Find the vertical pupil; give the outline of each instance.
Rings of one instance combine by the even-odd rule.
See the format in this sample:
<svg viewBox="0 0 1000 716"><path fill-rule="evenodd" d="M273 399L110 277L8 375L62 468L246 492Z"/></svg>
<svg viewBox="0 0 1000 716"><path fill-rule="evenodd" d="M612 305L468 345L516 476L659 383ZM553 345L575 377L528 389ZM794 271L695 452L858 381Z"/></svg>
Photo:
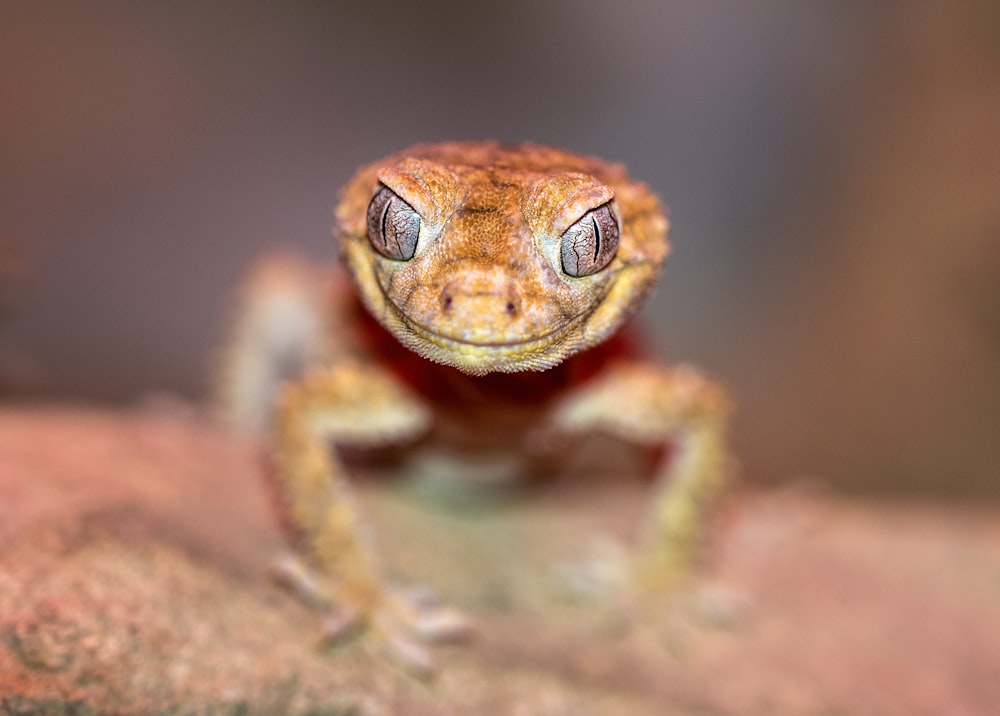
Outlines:
<svg viewBox="0 0 1000 716"><path fill-rule="evenodd" d="M381 215L381 234L383 245L388 245L388 238L386 234L387 222L388 213L392 202L391 196L386 202Z"/></svg>
<svg viewBox="0 0 1000 716"><path fill-rule="evenodd" d="M599 255L601 243L601 233L599 224L594 213L591 213L591 220L594 228L595 238L595 243L593 260L596 264Z"/></svg>

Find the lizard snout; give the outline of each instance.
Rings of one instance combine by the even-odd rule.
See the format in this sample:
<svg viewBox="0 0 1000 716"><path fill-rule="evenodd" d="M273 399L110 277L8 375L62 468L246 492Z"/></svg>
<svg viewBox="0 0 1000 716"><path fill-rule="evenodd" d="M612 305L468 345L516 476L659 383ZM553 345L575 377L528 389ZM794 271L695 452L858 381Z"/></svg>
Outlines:
<svg viewBox="0 0 1000 716"><path fill-rule="evenodd" d="M463 332L472 327L481 327L507 333L501 326L515 324L521 312L522 299L515 282L501 271L483 272L467 272L447 282L440 290L439 305L443 322Z"/></svg>
<svg viewBox="0 0 1000 716"><path fill-rule="evenodd" d="M540 292L536 282L526 279L525 272L517 261L496 262L484 267L481 261L445 261L435 273L441 276L441 281L414 280L405 300L398 305L398 310L405 315L408 324L428 334L460 343L489 349L509 347L530 343L554 334L570 322L577 312L568 313L550 293Z"/></svg>

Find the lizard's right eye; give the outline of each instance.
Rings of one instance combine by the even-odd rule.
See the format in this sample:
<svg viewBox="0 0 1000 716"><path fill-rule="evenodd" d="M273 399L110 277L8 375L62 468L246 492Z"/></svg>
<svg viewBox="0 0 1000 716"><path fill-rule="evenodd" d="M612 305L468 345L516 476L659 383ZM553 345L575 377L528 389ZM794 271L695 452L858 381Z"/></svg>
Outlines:
<svg viewBox="0 0 1000 716"><path fill-rule="evenodd" d="M411 206L388 187L382 185L371 200L367 212L367 229L369 241L380 254L390 259L405 261L413 258L417 244L421 221L420 216Z"/></svg>
<svg viewBox="0 0 1000 716"><path fill-rule="evenodd" d="M567 275L575 277L584 277L600 271L612 261L618 248L620 231L617 219L609 203L605 204L588 212L565 231L561 238L561 253L562 269Z"/></svg>

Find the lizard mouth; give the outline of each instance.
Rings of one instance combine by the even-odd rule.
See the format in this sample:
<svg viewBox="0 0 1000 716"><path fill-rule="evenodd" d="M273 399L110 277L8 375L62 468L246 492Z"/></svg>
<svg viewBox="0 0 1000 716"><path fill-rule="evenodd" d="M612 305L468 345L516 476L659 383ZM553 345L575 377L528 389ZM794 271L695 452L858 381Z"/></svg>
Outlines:
<svg viewBox="0 0 1000 716"><path fill-rule="evenodd" d="M416 333L435 343L451 344L483 349L510 349L525 348L550 342L565 333L578 321L581 316L576 316L552 330L523 339L507 341L484 341L460 338L452 335L447 335L415 321L401 312L401 316L406 324Z"/></svg>
<svg viewBox="0 0 1000 716"><path fill-rule="evenodd" d="M467 334L461 326L441 326L432 321L421 321L397 304L379 273L375 271L370 282L358 282L363 300L369 288L367 304L383 325L399 342L425 359L456 368L465 373L478 376L494 372L541 371L555 366L580 349L589 340L584 328L596 307L592 304L570 315L557 311L547 321L538 315L533 322L540 331L511 335L498 332L494 334L470 324Z"/></svg>
<svg viewBox="0 0 1000 716"><path fill-rule="evenodd" d="M514 340L480 340L444 333L415 319L400 307L379 280L378 286L386 303L396 315L400 322L422 339L445 349L496 351L502 352L529 349L533 347L546 345L566 334L586 315L588 311L583 311L559 322L557 326L550 330Z"/></svg>
<svg viewBox="0 0 1000 716"><path fill-rule="evenodd" d="M408 347L427 359L452 366L472 375L481 375L492 372L517 372L525 370L543 370L561 362L571 352L574 341L568 338L581 317L576 317L552 330L517 341L481 341L458 338L442 334L399 313L400 318L408 330L396 336Z"/></svg>
<svg viewBox="0 0 1000 716"><path fill-rule="evenodd" d="M572 352L578 341L570 337L588 313L584 312L561 322L554 329L515 340L479 340L446 334L414 319L389 299L387 303L396 319L396 327L386 325L400 342L426 359L451 366L471 375L482 375L493 372L516 372L526 370L543 370L559 363Z"/></svg>

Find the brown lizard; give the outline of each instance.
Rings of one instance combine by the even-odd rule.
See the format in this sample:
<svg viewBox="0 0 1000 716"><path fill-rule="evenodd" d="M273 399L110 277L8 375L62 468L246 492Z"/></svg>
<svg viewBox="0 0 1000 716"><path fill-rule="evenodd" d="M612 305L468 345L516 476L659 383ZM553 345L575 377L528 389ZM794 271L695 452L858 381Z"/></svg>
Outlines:
<svg viewBox="0 0 1000 716"><path fill-rule="evenodd" d="M688 365L670 368L643 359L623 327L651 289L668 251L668 222L659 200L645 185L629 178L620 166L542 146L470 141L417 146L360 169L343 191L335 213L334 234L351 280L337 279L323 309L316 294L301 302L327 318L299 321L313 348L306 375L280 390L271 429L272 468L284 514L296 541L302 564L285 572L310 601L331 609L335 631L362 622L412 665L428 664L413 635L461 627L454 614L421 610L385 584L337 451L329 445L376 447L408 442L416 453L442 449L468 460L518 457L529 463L554 443L598 430L644 446L672 446L661 459L654 493L628 564L629 588L655 594L685 575L695 555L709 508L728 472L725 433L730 403L722 390ZM260 399L260 366L282 351L282 320L296 313L252 298L228 355L224 384L229 413L245 416ZM272 266L269 279L256 283L272 287L285 285Z"/></svg>

